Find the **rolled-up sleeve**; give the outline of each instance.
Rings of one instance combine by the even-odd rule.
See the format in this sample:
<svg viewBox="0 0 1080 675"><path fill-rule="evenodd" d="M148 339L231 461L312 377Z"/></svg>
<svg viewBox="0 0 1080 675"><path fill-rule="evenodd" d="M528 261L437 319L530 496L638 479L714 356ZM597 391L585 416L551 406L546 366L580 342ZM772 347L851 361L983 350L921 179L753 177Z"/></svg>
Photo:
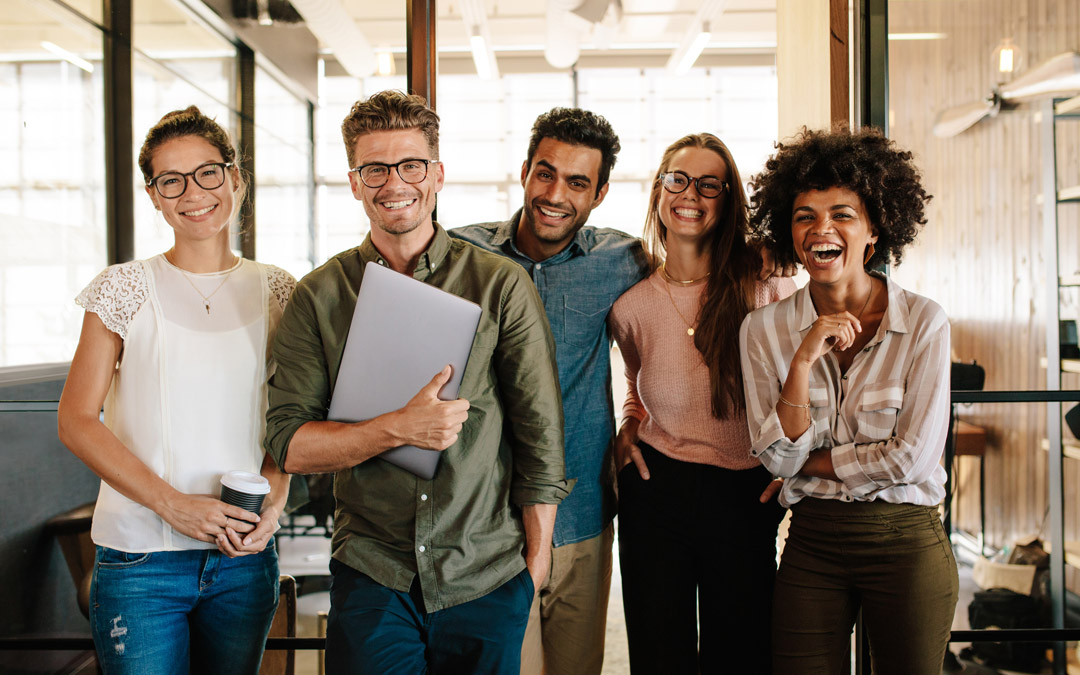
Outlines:
<svg viewBox="0 0 1080 675"><path fill-rule="evenodd" d="M788 478L798 473L812 450L821 446L828 434L828 421L811 414L812 424L795 440L787 438L776 411L781 389L788 374L778 371L778 364L786 369L786 363L780 351L776 332L765 330L776 308L768 306L746 315L740 330L740 355L747 412L747 420L751 441L750 454L758 458L773 475Z"/></svg>
<svg viewBox="0 0 1080 675"><path fill-rule="evenodd" d="M511 501L518 506L543 503L558 504L570 493L571 483L566 479L563 429L564 421L553 339L540 296L524 271L515 266L501 294L499 338L493 357L501 400L505 413L505 428L513 454Z"/></svg>
<svg viewBox="0 0 1080 675"><path fill-rule="evenodd" d="M331 388L325 356L314 309L313 297L302 281L293 293L280 321L273 347L273 356L277 365L268 387L268 408L266 418L267 425L264 446L280 467L284 467L290 442L297 429L307 422L326 420Z"/></svg>

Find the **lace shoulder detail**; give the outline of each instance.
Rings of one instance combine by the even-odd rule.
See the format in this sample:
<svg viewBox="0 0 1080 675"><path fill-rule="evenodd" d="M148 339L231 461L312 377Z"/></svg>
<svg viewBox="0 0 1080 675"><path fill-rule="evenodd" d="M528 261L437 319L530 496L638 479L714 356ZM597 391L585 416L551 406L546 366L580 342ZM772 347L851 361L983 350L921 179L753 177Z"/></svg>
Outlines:
<svg viewBox="0 0 1080 675"><path fill-rule="evenodd" d="M265 269L268 282L271 293L277 301L280 308L283 310L296 286L296 280L290 273L282 269L272 265L265 265Z"/></svg>
<svg viewBox="0 0 1080 675"><path fill-rule="evenodd" d="M102 271L76 298L76 303L87 311L97 314L108 329L126 340L128 326L149 295L149 287L144 266L139 260L110 266Z"/></svg>

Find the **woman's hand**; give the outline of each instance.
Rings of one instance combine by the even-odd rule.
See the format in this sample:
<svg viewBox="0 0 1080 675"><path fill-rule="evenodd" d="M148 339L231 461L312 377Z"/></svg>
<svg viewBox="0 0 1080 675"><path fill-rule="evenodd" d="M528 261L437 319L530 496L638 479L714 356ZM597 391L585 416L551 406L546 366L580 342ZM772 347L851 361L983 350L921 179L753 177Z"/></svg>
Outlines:
<svg viewBox="0 0 1080 675"><path fill-rule="evenodd" d="M765 488L759 497L759 502L763 504L767 503L777 495L779 494L783 486L784 482L784 478L774 478Z"/></svg>
<svg viewBox="0 0 1080 675"><path fill-rule="evenodd" d="M230 520L230 525L225 527L225 532L217 536L216 543L220 552L231 558L255 554L263 551L276 529L276 525L280 516L275 506L269 504L262 509L261 519L256 526L245 535L231 526L235 524Z"/></svg>
<svg viewBox="0 0 1080 675"><path fill-rule="evenodd" d="M236 533L245 534L253 531L260 522L260 517L253 513L226 503L210 495L191 495L178 492L167 499L159 514L167 523L180 533L203 542L215 543L219 535L226 534L226 528L232 528Z"/></svg>
<svg viewBox="0 0 1080 675"><path fill-rule="evenodd" d="M619 431L615 442L616 471L620 471L628 464L633 462L642 478L647 481L650 477L649 472L640 449L637 444L640 420L628 416Z"/></svg>
<svg viewBox="0 0 1080 675"><path fill-rule="evenodd" d="M835 314L819 316L804 339L797 351L795 357L810 365L817 361L821 356L830 351L846 351L855 341L856 337L862 330L861 324L857 318L849 312L845 311Z"/></svg>

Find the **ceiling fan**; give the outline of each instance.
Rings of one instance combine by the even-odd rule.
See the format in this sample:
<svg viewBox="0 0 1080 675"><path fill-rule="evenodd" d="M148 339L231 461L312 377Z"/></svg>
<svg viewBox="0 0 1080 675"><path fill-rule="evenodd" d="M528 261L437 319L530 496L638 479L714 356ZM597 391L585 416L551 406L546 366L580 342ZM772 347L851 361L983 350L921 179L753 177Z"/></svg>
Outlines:
<svg viewBox="0 0 1080 675"><path fill-rule="evenodd" d="M1008 83L995 88L987 99L946 109L937 115L933 129L934 136L946 138L959 134L977 123L985 117L994 117L1004 106L1008 107L1021 102L1050 96L1074 93L1080 90L1080 53L1069 51L1053 57Z"/></svg>

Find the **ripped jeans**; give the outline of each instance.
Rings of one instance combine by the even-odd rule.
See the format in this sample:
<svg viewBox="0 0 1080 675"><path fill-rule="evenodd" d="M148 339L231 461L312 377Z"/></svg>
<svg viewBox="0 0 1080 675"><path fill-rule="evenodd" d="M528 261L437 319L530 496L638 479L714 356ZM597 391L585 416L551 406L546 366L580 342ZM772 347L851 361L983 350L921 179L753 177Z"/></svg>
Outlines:
<svg viewBox="0 0 1080 675"><path fill-rule="evenodd" d="M267 634L278 602L278 560L273 538L263 552L230 559L214 549L137 553L128 553L98 546L90 596L90 621L98 658L105 675L214 673L253 674L258 671Z"/></svg>

